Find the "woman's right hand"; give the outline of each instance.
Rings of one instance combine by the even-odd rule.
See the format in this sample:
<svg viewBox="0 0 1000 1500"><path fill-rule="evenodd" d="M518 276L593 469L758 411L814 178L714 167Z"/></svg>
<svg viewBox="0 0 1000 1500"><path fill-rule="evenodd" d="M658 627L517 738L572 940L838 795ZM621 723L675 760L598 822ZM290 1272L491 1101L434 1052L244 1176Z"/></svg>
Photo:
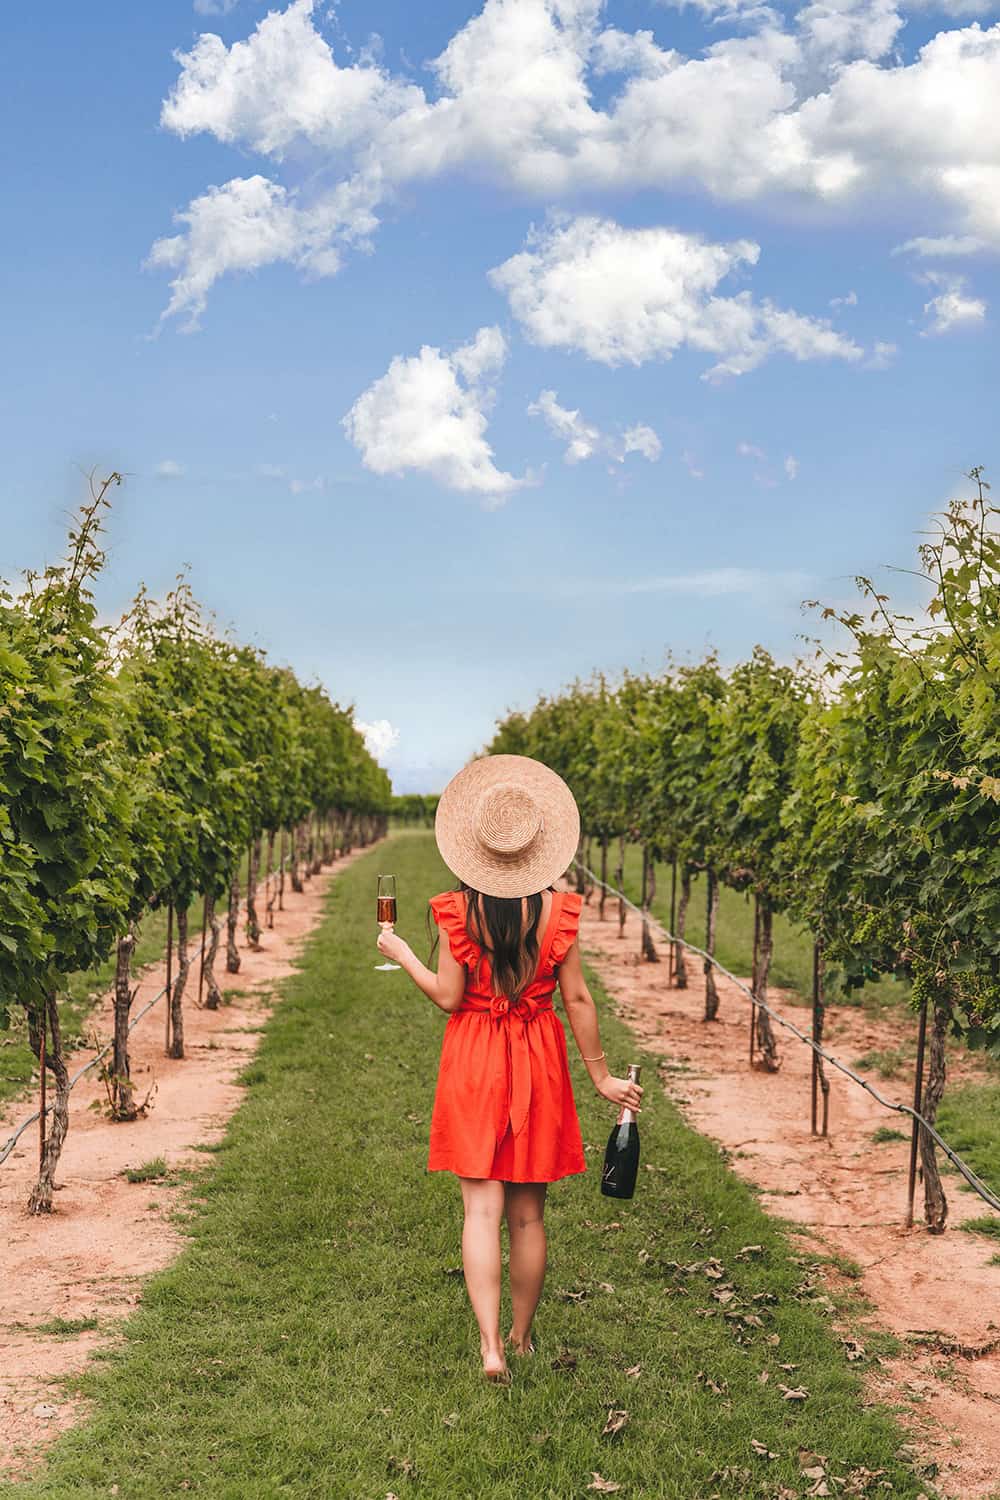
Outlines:
<svg viewBox="0 0 1000 1500"><path fill-rule="evenodd" d="M625 1105L639 1113L644 1087L627 1078L620 1078L609 1075L597 1087L600 1095L620 1107Z"/></svg>

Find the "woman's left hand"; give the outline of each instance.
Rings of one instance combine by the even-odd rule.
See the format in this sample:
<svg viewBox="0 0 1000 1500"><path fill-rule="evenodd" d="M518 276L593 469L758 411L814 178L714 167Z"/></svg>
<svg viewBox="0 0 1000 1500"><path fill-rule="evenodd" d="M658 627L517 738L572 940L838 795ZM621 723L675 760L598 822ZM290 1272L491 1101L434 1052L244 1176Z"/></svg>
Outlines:
<svg viewBox="0 0 1000 1500"><path fill-rule="evenodd" d="M392 961L399 961L409 945L390 927L385 927L380 930L377 940L377 947L382 954Z"/></svg>

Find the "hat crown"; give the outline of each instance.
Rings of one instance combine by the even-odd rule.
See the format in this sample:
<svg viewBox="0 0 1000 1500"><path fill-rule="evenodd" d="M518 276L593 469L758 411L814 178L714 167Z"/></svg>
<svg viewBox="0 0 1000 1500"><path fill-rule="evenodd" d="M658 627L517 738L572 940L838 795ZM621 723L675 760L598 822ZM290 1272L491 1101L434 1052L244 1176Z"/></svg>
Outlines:
<svg viewBox="0 0 1000 1500"><path fill-rule="evenodd" d="M534 843L544 826L541 808L529 791L513 782L505 780L483 791L476 804L473 821L473 828L477 841L494 856L520 855Z"/></svg>

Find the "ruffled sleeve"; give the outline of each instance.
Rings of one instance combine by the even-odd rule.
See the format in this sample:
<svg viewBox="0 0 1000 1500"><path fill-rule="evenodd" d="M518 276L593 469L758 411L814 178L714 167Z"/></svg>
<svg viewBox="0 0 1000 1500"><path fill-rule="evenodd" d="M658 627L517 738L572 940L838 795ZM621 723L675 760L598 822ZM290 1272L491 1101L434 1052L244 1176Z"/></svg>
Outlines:
<svg viewBox="0 0 1000 1500"><path fill-rule="evenodd" d="M446 933L452 953L460 964L475 967L481 956L481 950L466 931L465 920L464 899L461 892L448 891L430 898L429 905L435 920L441 930Z"/></svg>
<svg viewBox="0 0 1000 1500"><path fill-rule="evenodd" d="M583 895L575 891L562 894L561 908L558 914L550 951L550 961L555 966L562 962L578 933L579 923L583 900Z"/></svg>

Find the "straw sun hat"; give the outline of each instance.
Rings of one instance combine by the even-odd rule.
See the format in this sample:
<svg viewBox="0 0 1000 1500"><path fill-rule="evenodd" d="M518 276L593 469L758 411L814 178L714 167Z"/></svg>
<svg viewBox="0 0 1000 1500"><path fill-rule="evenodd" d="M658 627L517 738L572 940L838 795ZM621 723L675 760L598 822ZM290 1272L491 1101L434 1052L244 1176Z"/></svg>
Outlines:
<svg viewBox="0 0 1000 1500"><path fill-rule="evenodd" d="M497 754L473 760L453 777L440 796L435 819L435 840L448 868L466 884L486 895L511 898L536 894L550 885L567 870L579 845L580 813L570 788L558 774L538 760L523 755Z"/></svg>

